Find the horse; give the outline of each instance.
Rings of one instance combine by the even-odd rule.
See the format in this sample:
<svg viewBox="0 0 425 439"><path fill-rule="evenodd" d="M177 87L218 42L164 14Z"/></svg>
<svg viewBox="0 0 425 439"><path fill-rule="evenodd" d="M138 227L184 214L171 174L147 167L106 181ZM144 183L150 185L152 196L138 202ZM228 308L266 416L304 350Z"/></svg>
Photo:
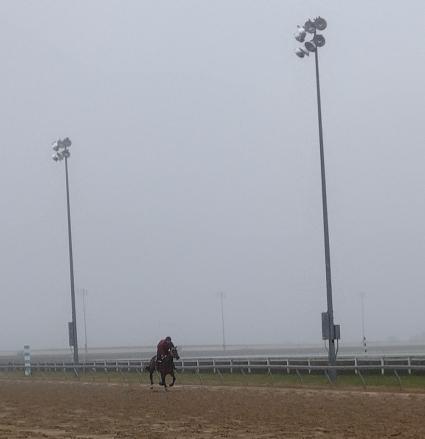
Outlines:
<svg viewBox="0 0 425 439"><path fill-rule="evenodd" d="M145 367L145 370L149 372L150 375L151 389L153 385L153 374L155 370L159 372L161 378L159 384L164 386L165 390L167 390L167 385L165 379L166 375L171 375L173 380L169 387L173 386L176 380L174 369L175 371L174 359L179 360L179 355L176 347L172 347L169 354L159 362L157 360L157 355L153 356L150 361L148 366Z"/></svg>

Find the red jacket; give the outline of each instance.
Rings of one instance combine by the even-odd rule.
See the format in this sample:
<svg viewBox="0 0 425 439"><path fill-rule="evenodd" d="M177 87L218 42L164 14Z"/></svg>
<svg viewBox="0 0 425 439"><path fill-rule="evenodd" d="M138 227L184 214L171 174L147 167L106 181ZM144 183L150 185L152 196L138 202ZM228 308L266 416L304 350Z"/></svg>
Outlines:
<svg viewBox="0 0 425 439"><path fill-rule="evenodd" d="M157 356L161 357L167 355L172 347L174 347L173 343L164 339L160 341L157 346Z"/></svg>

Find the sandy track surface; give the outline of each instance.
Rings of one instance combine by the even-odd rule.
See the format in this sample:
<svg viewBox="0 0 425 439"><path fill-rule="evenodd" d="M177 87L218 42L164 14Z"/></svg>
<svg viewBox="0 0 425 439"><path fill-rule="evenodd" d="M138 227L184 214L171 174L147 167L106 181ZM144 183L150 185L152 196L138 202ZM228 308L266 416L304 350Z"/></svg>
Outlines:
<svg viewBox="0 0 425 439"><path fill-rule="evenodd" d="M2 381L0 385L0 438L46 438L101 439L124 438L418 438L425 438L425 394L389 393L266 388L208 387L186 386L176 387L167 392L158 388L151 390L147 386L38 382L14 382Z"/></svg>

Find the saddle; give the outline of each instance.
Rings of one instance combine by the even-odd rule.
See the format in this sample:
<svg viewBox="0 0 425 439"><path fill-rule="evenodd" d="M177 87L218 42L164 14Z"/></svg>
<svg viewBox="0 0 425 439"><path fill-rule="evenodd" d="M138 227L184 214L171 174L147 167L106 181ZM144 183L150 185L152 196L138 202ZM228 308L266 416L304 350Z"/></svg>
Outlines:
<svg viewBox="0 0 425 439"><path fill-rule="evenodd" d="M163 356L157 357L156 362L157 366L159 366L163 364L167 358L169 356L165 355L161 355Z"/></svg>

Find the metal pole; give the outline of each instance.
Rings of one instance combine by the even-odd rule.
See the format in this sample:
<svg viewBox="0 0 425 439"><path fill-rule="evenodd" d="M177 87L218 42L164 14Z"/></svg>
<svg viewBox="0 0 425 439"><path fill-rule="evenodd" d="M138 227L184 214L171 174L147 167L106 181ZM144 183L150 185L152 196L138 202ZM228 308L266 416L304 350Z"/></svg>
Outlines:
<svg viewBox="0 0 425 439"><path fill-rule="evenodd" d="M362 341L364 352L367 353L367 343L365 333L365 312L364 303L365 293L362 292L361 295L361 305L362 325Z"/></svg>
<svg viewBox="0 0 425 439"><path fill-rule="evenodd" d="M325 166L324 158L323 137L320 88L319 71L318 51L316 48L315 53L316 78L317 92L318 118L320 151L321 171L322 193L323 214L324 234L325 256L326 276L327 298L327 310L329 317L329 346L328 357L330 366L336 366L336 354L334 334L334 322L332 296L331 268L330 259L329 232L328 224L327 201L326 189ZM331 368L329 371L330 379L335 380L336 378L336 369Z"/></svg>
<svg viewBox="0 0 425 439"><path fill-rule="evenodd" d="M224 308L223 304L224 294L225 293L221 292L219 293L220 297L221 303L221 308L222 326L222 336L223 341L222 343L224 352L226 350L225 335L224 315Z"/></svg>
<svg viewBox="0 0 425 439"><path fill-rule="evenodd" d="M84 325L85 344L85 351L86 361L87 359L88 350L87 341L87 335L86 316L86 305L85 298L87 295L87 291L86 289L82 289L83 301L83 307Z"/></svg>
<svg viewBox="0 0 425 439"><path fill-rule="evenodd" d="M69 243L70 276L71 292L72 314L73 336L74 343L73 344L73 352L74 364L79 364L77 333L76 314L75 297L74 280L73 257L72 246L71 223L70 206L69 185L68 170L67 157L65 157L66 184L67 204L68 233Z"/></svg>

